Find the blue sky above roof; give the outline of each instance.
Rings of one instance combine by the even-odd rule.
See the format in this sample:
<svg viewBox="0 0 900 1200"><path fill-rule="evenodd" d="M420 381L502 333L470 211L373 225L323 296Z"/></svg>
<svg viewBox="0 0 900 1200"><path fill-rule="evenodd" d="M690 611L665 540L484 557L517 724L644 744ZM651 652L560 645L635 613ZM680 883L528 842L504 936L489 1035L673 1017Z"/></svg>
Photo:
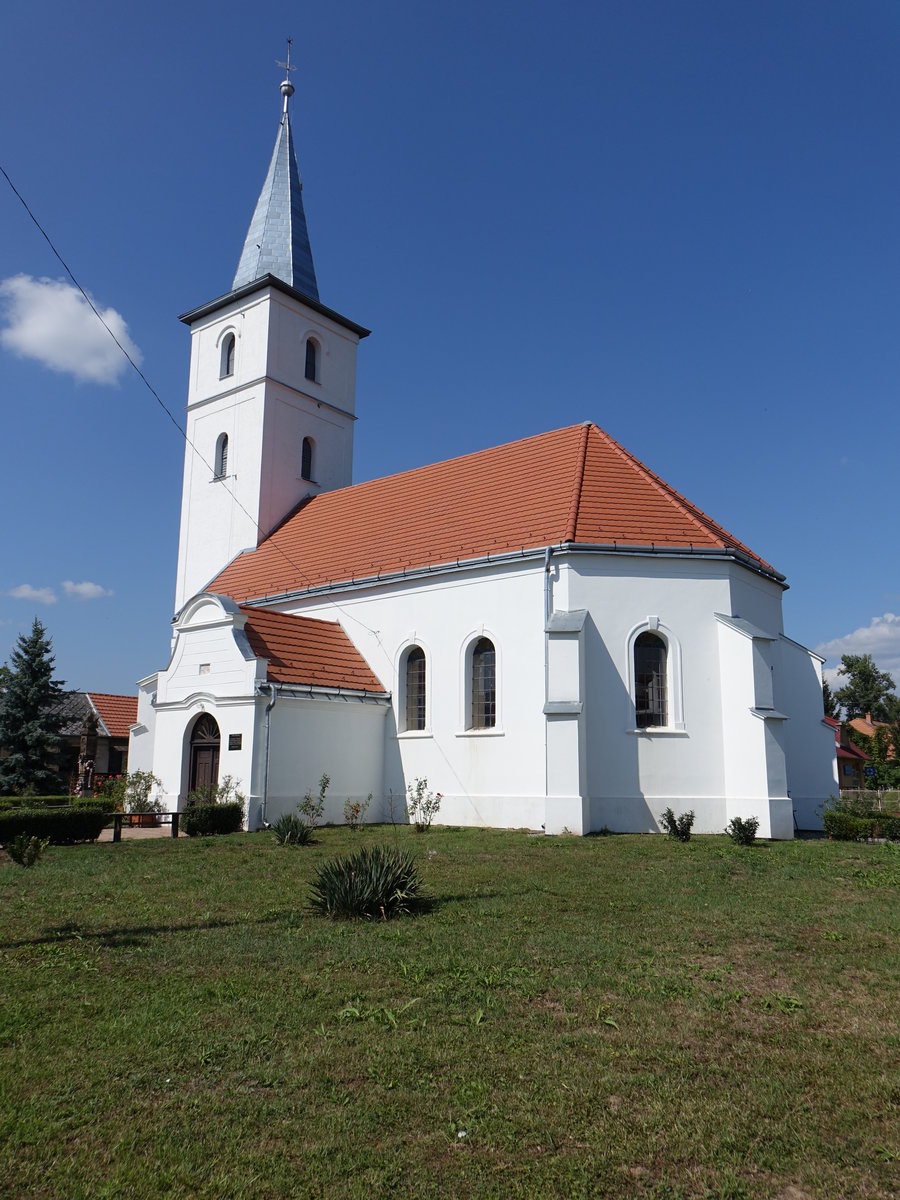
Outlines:
<svg viewBox="0 0 900 1200"><path fill-rule="evenodd" d="M353 477L359 482L591 418L712 517L787 573L786 632L830 656L869 649L900 681L900 557L896 553L900 274L896 113L900 107L900 7L895 0L760 0L754 5L573 0L561 14L545 0L523 0L516 9L469 0L447 6L350 0L299 10L293 0L272 0L250 19L238 0L126 6L46 0L40 5L6 5L0 49L0 113L6 113L0 160L100 308L142 355L142 369L175 414L184 414L190 338L176 316L228 292L278 126L285 34L296 34L291 112L323 298L373 331L359 353ZM167 660L185 443L101 327L73 312L67 295L26 281L58 280L64 272L0 176L0 281L20 280L0 297L0 327L14 336L0 347L5 459L0 498L7 515L0 580L0 662L37 611L54 637L60 675L76 687L118 692Z"/></svg>

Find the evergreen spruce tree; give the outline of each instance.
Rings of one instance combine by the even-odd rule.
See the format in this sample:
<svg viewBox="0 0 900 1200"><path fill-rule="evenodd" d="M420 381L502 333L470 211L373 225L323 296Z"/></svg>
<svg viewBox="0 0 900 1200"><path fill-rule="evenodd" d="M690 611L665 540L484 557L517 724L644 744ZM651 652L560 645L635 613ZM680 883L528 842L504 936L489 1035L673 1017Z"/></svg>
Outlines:
<svg viewBox="0 0 900 1200"><path fill-rule="evenodd" d="M0 745L6 753L0 760L0 793L35 794L54 792L60 789L60 777L50 764L50 755L60 746L59 717L55 711L62 697L61 682L53 679L54 659L51 640L41 622L35 617L30 635L21 634L10 658L10 666L1 669L2 695L0 699Z"/></svg>

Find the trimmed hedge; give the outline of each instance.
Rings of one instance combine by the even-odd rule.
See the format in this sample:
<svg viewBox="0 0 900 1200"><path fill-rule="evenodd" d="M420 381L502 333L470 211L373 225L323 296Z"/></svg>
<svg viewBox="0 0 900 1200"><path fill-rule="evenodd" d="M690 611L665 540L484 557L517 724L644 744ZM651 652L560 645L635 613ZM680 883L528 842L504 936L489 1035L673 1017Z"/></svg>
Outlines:
<svg viewBox="0 0 900 1200"><path fill-rule="evenodd" d="M180 816L180 830L190 836L199 836L234 833L240 831L243 825L244 807L241 802L190 804Z"/></svg>
<svg viewBox="0 0 900 1200"><path fill-rule="evenodd" d="M841 811L826 811L823 816L823 824L826 833L835 840L863 840L883 838L892 841L900 841L900 817L880 814L868 817L857 816Z"/></svg>
<svg viewBox="0 0 900 1200"><path fill-rule="evenodd" d="M68 807L55 809L45 808L30 809L20 808L0 813L0 844L6 845L20 835L32 836L58 844L95 840L109 820L106 814L87 808Z"/></svg>
<svg viewBox="0 0 900 1200"><path fill-rule="evenodd" d="M49 806L52 807L67 806L72 803L72 799L64 794L51 795L31 796L7 795L0 796L0 811L25 808L32 809L37 809Z"/></svg>

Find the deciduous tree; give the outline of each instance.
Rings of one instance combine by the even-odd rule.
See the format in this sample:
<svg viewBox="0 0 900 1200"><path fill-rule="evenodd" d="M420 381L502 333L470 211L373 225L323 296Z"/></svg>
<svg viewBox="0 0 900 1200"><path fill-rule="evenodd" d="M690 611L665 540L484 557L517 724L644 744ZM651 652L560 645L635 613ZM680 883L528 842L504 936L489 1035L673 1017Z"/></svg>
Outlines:
<svg viewBox="0 0 900 1200"><path fill-rule="evenodd" d="M870 713L875 721L885 721L891 718L891 706L889 702L895 687L894 681L889 673L879 670L870 654L857 655L843 655L837 675L847 677L848 682L835 692L835 699L844 711L847 720Z"/></svg>

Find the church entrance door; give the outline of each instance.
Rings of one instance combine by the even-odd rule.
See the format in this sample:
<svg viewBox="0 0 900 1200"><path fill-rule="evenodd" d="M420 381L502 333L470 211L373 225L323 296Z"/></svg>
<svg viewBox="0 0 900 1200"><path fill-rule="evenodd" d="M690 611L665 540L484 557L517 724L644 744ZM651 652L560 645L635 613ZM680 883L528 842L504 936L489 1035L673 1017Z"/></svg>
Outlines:
<svg viewBox="0 0 900 1200"><path fill-rule="evenodd" d="M216 721L209 714L203 714L195 725L191 735L190 750L190 790L208 787L215 788L218 784L220 741L220 732Z"/></svg>

